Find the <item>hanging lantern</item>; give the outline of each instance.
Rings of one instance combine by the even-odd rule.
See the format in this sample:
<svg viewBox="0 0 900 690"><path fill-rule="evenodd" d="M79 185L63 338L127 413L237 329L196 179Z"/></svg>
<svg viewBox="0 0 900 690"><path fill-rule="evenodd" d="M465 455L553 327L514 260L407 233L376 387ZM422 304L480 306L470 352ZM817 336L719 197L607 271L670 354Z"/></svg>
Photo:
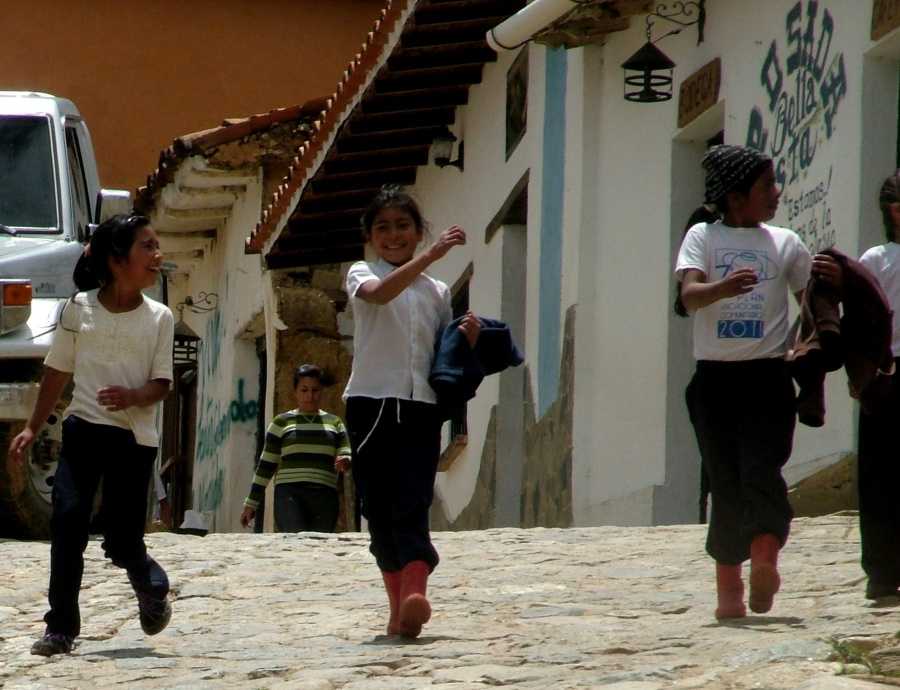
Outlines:
<svg viewBox="0 0 900 690"><path fill-rule="evenodd" d="M673 70L676 64L649 40L621 66L625 72L624 87L624 98L629 101L645 103L660 102L670 100L672 96Z"/></svg>

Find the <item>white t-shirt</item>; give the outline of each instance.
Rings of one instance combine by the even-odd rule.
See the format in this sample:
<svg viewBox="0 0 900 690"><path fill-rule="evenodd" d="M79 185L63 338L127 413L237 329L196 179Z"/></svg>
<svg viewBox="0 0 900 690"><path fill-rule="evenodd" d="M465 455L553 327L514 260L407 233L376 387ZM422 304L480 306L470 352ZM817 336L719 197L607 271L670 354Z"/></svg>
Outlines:
<svg viewBox="0 0 900 690"><path fill-rule="evenodd" d="M788 328L788 295L804 289L810 276L811 255L796 233L790 230L765 224L752 228L735 228L719 223L700 223L690 228L683 241L676 264L676 274L681 280L688 269L696 269L704 273L708 282L720 280L732 271L743 268L752 268L756 273L759 281L752 292L734 298L720 300L698 310L694 316L693 335L695 358L699 360L738 361L784 356L786 349L785 341Z"/></svg>
<svg viewBox="0 0 900 690"><path fill-rule="evenodd" d="M395 398L435 403L436 396L428 381L437 336L452 320L450 292L446 284L423 273L392 301L384 305L369 303L355 296L362 283L385 278L395 267L380 258L374 264L363 261L353 263L346 276L346 290L352 301L354 321L354 359L351 375L343 395L344 399L353 396L376 398Z"/></svg>
<svg viewBox="0 0 900 690"><path fill-rule="evenodd" d="M871 248L860 257L860 262L874 274L886 295L891 309L894 311L892 345L892 352L895 358L900 356L900 318L897 313L900 309L900 244L892 242Z"/></svg>
<svg viewBox="0 0 900 690"><path fill-rule="evenodd" d="M119 411L109 411L98 403L96 398L98 389L114 385L137 389L153 379L173 380L173 344L174 320L169 307L145 296L142 304L134 310L122 313L110 313L97 299L97 289L78 294L67 304L60 317L45 364L59 371L73 373L74 387L72 400L66 411L89 422L131 429L139 445L157 447L159 443L156 421L156 405L135 406Z"/></svg>

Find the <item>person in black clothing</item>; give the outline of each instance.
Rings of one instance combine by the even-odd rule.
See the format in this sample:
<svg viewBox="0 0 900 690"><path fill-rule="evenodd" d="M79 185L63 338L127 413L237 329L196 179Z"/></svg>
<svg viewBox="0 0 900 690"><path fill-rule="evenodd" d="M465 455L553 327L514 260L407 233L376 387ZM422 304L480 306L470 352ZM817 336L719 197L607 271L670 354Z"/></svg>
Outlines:
<svg viewBox="0 0 900 690"><path fill-rule="evenodd" d="M885 180L880 193L879 202L883 217L887 242L866 251L859 261L875 275L882 288L894 313L892 347L895 373L889 377L890 389L883 403L868 411L861 406L859 421L858 474L859 520L861 543L861 564L868 578L865 593L866 598L874 600L897 595L900 587L900 505L892 491L900 485L900 463L897 458L895 424L900 412L900 376L895 372L900 359L900 319L896 316L900 310L900 196L900 169Z"/></svg>

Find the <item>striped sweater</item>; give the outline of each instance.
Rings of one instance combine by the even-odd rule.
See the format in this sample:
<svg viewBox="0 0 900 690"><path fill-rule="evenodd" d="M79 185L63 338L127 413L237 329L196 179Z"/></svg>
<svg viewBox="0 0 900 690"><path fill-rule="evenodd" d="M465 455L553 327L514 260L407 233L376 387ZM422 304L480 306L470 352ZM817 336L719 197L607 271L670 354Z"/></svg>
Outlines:
<svg viewBox="0 0 900 690"><path fill-rule="evenodd" d="M264 448L259 460L249 495L243 504L255 509L259 506L267 486L274 475L276 485L301 482L337 487L337 474L333 468L337 456L350 456L351 452L348 436L342 420L337 416L321 410L313 414L302 413L295 409L276 416L267 428Z"/></svg>

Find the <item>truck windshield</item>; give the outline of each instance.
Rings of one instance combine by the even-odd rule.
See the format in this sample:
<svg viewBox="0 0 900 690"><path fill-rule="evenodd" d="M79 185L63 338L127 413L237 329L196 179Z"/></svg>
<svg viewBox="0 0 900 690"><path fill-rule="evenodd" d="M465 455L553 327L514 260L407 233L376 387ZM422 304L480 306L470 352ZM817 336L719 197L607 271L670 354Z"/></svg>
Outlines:
<svg viewBox="0 0 900 690"><path fill-rule="evenodd" d="M0 120L0 224L23 231L45 232L58 230L56 187L54 177L50 119L44 116L2 116Z"/></svg>

